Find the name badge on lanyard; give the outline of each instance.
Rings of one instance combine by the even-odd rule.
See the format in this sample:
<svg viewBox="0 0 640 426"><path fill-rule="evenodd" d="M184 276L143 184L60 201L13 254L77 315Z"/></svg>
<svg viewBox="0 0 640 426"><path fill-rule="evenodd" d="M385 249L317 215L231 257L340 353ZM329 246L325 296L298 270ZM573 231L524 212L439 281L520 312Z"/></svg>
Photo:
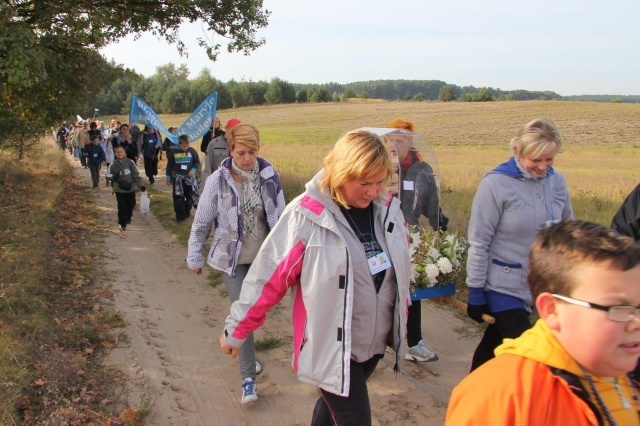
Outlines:
<svg viewBox="0 0 640 426"><path fill-rule="evenodd" d="M387 254L384 251L371 257L367 259L368 264L371 275L374 275L378 273L391 267L391 263Z"/></svg>

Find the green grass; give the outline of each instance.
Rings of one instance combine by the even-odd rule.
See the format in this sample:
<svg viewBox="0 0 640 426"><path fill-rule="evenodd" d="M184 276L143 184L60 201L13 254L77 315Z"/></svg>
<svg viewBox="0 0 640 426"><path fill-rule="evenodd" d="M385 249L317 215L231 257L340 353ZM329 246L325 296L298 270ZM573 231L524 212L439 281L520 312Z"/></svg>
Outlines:
<svg viewBox="0 0 640 426"><path fill-rule="evenodd" d="M271 336L266 336L266 337L256 340L255 345L255 350L259 352L267 351L281 346L284 344L284 339Z"/></svg>
<svg viewBox="0 0 640 426"><path fill-rule="evenodd" d="M146 187L149 193L150 203L150 210L159 221L160 221L164 228L174 234L178 241L182 246L187 247L188 240L191 229L191 220L187 220L181 223L176 223L175 213L173 209L173 200L171 197L150 185ZM159 180L159 184L165 184Z"/></svg>
<svg viewBox="0 0 640 426"><path fill-rule="evenodd" d="M151 200L150 209L156 218L162 223L163 227L174 235L179 243L186 249L191 229L192 220L189 219L182 223L178 224L175 218L175 213L173 209L173 199L165 193L150 185L146 187ZM208 284L212 287L218 287L222 282L222 277L220 271L209 269L207 277ZM223 297L227 297L226 289L222 288L220 290ZM158 180L159 184L165 184L161 182ZM206 267L204 271L206 274Z"/></svg>
<svg viewBox="0 0 640 426"><path fill-rule="evenodd" d="M207 281L211 287L217 287L221 284L223 283L221 274L219 271L211 269L208 274L207 277Z"/></svg>

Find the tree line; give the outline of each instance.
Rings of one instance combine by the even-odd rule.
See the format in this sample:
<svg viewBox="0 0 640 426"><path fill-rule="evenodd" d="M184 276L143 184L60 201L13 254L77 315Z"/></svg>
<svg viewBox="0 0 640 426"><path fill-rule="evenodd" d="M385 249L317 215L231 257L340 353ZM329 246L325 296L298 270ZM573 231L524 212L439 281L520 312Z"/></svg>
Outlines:
<svg viewBox="0 0 640 426"><path fill-rule="evenodd" d="M174 114L191 112L212 92L218 92L218 109L224 109L255 105L318 102L343 102L353 98L416 101L450 101L473 102L535 100L584 100L604 102L638 102L640 96L596 96L564 97L551 91L505 90L489 87L459 86L438 80L387 80L365 81L342 84L333 82L321 84L305 84L291 83L275 76L269 81L240 81L232 80L224 82L214 77L206 67L193 79L189 79L189 69L184 65L176 66L171 63L157 67L155 75L145 77L130 71L96 96L86 110L93 111L94 106L107 115L128 113L131 97L135 95L145 100L158 113Z"/></svg>
<svg viewBox="0 0 640 426"><path fill-rule="evenodd" d="M416 101L457 101L474 102L524 100L546 100L563 99L558 93L521 90L507 91L492 88L468 86L461 87L438 80L384 80L356 82L345 84L334 83L316 84L295 84L276 77L268 81L242 81L230 80L225 83L213 76L209 70L205 68L193 79L189 79L189 71L186 65L175 66L171 63L157 67L155 75L145 77L130 71L94 97L86 107L88 112L98 107L102 113L107 115L128 113L131 97L135 95L143 99L158 113L174 114L191 112L212 92L218 92L218 109L236 108L246 106L272 104L318 102L341 102L353 98Z"/></svg>

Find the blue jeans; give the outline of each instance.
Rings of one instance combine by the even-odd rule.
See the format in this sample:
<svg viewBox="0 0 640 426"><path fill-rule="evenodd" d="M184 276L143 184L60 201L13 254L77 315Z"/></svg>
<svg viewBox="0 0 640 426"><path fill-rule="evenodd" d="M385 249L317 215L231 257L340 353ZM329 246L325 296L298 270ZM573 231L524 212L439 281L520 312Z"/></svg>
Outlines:
<svg viewBox="0 0 640 426"><path fill-rule="evenodd" d="M80 159L81 165L86 167L87 165L87 161L85 156L84 155L84 148L78 147L77 150L78 150L78 154Z"/></svg>

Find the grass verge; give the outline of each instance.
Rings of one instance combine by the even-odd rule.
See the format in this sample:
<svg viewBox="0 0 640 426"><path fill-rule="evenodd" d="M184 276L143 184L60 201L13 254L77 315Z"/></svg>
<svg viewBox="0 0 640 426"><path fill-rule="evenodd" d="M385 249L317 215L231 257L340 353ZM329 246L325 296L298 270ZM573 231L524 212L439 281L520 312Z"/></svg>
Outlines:
<svg viewBox="0 0 640 426"><path fill-rule="evenodd" d="M92 200L90 190L75 176L63 153L58 150L50 140L22 161L18 161L8 152L0 151L0 320L0 424L137 424L122 417L122 400L115 389L120 380L116 372L107 370L101 366L102 350L118 343L112 330L122 324L122 319L108 307L112 293L108 288L108 277L102 269L100 257L100 236L106 229Z"/></svg>
<svg viewBox="0 0 640 426"><path fill-rule="evenodd" d="M179 224L176 222L175 213L173 209L173 199L165 193L150 185L146 185L147 189L149 193L149 197L151 201L150 206L150 210L161 223L165 229L174 234L178 242L186 248L191 228L191 220L187 220ZM164 185L164 181L158 180L158 185Z"/></svg>
<svg viewBox="0 0 640 426"><path fill-rule="evenodd" d="M173 208L173 201L170 196L154 187L149 185L147 188L151 200L150 209L153 214L161 223L165 229L172 233L180 244L186 248L188 244L188 241L191 229L192 219L188 219L180 224L176 222L175 215ZM223 281L219 271L210 269L207 277L207 281L211 287L217 287ZM165 184L158 180L158 184ZM195 211L192 211L192 218L195 213Z"/></svg>

